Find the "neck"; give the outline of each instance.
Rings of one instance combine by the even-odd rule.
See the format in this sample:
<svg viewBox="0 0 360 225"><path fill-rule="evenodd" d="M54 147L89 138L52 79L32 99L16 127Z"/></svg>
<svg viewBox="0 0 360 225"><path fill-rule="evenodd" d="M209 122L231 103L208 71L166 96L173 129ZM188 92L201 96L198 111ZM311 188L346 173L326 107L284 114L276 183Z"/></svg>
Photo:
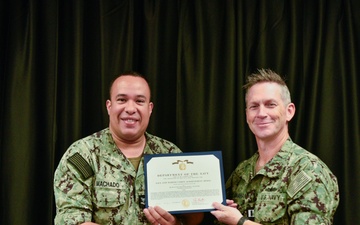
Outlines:
<svg viewBox="0 0 360 225"><path fill-rule="evenodd" d="M256 139L258 147L259 157L258 162L258 166L261 167L263 166L273 158L280 150L283 145L286 141L288 139L289 135L287 132L285 135L283 135L271 140L263 140L258 138Z"/></svg>
<svg viewBox="0 0 360 225"><path fill-rule="evenodd" d="M146 142L146 138L145 135L143 135L139 138L135 140L130 140L122 139L113 135L112 135L115 142L115 143L121 152L128 158L134 158L139 156L142 155L143 152L145 147Z"/></svg>

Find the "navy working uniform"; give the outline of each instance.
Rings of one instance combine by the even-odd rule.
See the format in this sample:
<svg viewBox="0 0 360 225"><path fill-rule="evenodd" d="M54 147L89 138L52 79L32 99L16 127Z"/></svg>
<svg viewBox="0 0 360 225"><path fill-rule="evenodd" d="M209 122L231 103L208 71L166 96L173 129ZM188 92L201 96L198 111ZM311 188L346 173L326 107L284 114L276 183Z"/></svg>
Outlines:
<svg viewBox="0 0 360 225"><path fill-rule="evenodd" d="M150 224L147 220L143 212L145 205L145 187L143 157L141 157L138 170L131 163L121 152L116 145L108 128L105 129L75 142L68 149L61 160L55 172L54 179L54 191L56 202L57 213L55 219L55 225L78 224L89 221L104 225L117 224L122 224L141 225ZM180 153L181 151L177 146L168 141L145 132L146 139L146 143L143 154L147 154Z"/></svg>
<svg viewBox="0 0 360 225"><path fill-rule="evenodd" d="M238 209L245 217L249 217L254 221L263 224L290 224L295 225L314 224L332 224L334 214L339 203L339 191L336 177L322 161L317 157L294 143L289 137L278 153L261 169L255 174L255 166L259 156L256 152L251 158L239 164L230 177L226 184L227 199L233 199L238 205Z"/></svg>

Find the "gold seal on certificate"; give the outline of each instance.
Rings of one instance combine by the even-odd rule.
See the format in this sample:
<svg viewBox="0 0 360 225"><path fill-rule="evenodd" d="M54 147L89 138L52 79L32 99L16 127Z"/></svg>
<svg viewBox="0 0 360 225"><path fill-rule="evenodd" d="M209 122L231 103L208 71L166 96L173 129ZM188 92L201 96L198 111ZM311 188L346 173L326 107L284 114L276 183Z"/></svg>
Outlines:
<svg viewBox="0 0 360 225"><path fill-rule="evenodd" d="M185 199L182 201L182 206L183 204L184 208L188 208L190 205L190 204L189 200Z"/></svg>
<svg viewBox="0 0 360 225"><path fill-rule="evenodd" d="M225 195L222 156L220 151L212 151L208 152L198 152L186 153L144 155L146 194L146 207L157 205L172 213L197 212L213 210L212 202L221 202L225 205Z"/></svg>

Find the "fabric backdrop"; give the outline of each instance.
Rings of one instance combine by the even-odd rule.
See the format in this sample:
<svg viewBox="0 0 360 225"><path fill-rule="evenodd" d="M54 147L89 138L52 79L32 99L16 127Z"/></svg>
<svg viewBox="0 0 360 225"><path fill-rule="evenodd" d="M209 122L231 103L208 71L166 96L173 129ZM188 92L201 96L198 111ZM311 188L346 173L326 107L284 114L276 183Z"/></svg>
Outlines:
<svg viewBox="0 0 360 225"><path fill-rule="evenodd" d="M251 156L257 149L254 139L245 121L244 92L242 88L246 76L257 68L269 68L286 77L296 108L296 114L290 125L290 135L295 142L321 158L338 177L341 200L335 216L335 224L353 224L360 221L360 214L355 212L360 202L359 185L360 167L360 79L358 75L360 71L360 0L293 0L173 0L81 0L73 1L46 0L40 1L6 0L0 2L0 136L1 188L0 223L9 225L52 224L54 216L53 173L61 157L72 142L102 129L108 125L108 117L105 106L110 80L123 71L133 69L148 77L152 91L152 100L155 106L148 131L173 142L186 152L222 150L224 164L224 174L226 179L239 162ZM203 224L212 224L212 218L208 213Z"/></svg>

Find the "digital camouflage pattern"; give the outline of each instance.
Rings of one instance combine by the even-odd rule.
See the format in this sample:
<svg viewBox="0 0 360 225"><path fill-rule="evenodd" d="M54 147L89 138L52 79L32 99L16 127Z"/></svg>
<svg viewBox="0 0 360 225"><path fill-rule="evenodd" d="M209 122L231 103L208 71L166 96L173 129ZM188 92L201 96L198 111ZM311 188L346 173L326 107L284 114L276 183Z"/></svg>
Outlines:
<svg viewBox="0 0 360 225"><path fill-rule="evenodd" d="M91 221L103 225L118 224L131 225L150 224L147 220L143 212L145 205L145 189L143 157L141 161L137 173L131 163L119 150L115 144L108 128L107 128L85 138L78 140L70 146L62 158L54 174L54 191L57 211L55 219L55 225L71 225L80 224L87 221ZM143 154L177 153L181 152L179 148L170 142L150 134L146 133L146 145Z"/></svg>
<svg viewBox="0 0 360 225"><path fill-rule="evenodd" d="M251 158L239 164L226 183L227 199L233 199L238 205L238 209L244 216L251 217L254 221L264 225L271 224L290 224L295 225L314 224L332 224L334 214L339 203L339 191L336 177L332 173L326 165L316 156L297 145L289 138L274 158L255 174L255 166L259 156L257 152Z"/></svg>

